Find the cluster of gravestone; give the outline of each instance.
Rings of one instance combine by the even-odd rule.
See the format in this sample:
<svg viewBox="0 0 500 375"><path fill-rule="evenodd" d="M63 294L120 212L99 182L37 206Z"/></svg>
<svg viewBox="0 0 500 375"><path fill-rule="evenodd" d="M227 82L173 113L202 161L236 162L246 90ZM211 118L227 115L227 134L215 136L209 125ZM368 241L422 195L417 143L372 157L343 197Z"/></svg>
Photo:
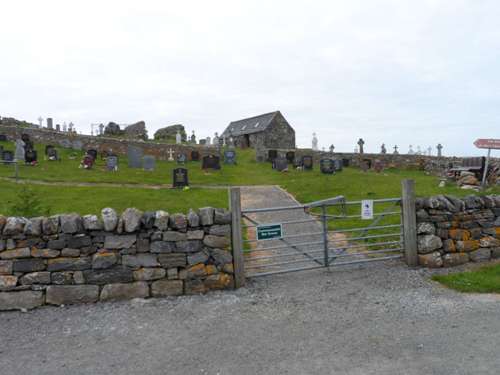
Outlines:
<svg viewBox="0 0 500 375"><path fill-rule="evenodd" d="M34 143L30 138L28 134L22 134L21 138L17 139L15 142L15 151L5 150L1 144L0 147L0 154L1 158L4 163L19 162L25 163L27 165L36 165L37 161L37 152L34 148ZM0 135L0 141L7 141L7 137L4 135Z"/></svg>
<svg viewBox="0 0 500 375"><path fill-rule="evenodd" d="M287 152L284 157L279 155L277 150L268 150L268 161L272 163L272 168L281 172L288 171L289 164L292 164L294 169L301 170L313 170L314 166L314 159L312 155L296 156L295 152L291 151ZM324 174L333 174L338 171L342 171L343 167L349 164L349 159L335 159L332 157L325 157L320 160L320 171Z"/></svg>

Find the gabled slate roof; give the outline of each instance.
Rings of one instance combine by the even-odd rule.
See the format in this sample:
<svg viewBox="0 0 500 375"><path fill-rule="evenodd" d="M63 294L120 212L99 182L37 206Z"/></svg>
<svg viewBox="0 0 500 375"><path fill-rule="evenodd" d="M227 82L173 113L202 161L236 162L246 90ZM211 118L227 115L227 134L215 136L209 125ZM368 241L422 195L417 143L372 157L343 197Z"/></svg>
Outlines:
<svg viewBox="0 0 500 375"><path fill-rule="evenodd" d="M276 111L274 112L268 113L236 121L231 122L222 134L222 135L227 137L230 135L237 136L254 133L260 132L266 130L271 123L275 116L281 112Z"/></svg>

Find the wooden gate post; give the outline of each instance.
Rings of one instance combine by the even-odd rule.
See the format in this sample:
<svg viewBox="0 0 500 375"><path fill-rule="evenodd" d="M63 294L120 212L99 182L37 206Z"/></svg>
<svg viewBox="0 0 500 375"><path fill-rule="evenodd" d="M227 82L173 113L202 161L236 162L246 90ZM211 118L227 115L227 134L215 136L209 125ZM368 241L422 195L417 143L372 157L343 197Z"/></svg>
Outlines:
<svg viewBox="0 0 500 375"><path fill-rule="evenodd" d="M402 180L402 202L403 224L404 245L405 259L408 266L413 267L418 266L417 243L417 230L416 219L415 196L415 184L414 180L404 179L406 180Z"/></svg>
<svg viewBox="0 0 500 375"><path fill-rule="evenodd" d="M232 217L231 223L232 243L233 259L234 277L235 289L244 286L245 282L244 262L241 217L241 199L240 188L230 188L230 201L231 219Z"/></svg>

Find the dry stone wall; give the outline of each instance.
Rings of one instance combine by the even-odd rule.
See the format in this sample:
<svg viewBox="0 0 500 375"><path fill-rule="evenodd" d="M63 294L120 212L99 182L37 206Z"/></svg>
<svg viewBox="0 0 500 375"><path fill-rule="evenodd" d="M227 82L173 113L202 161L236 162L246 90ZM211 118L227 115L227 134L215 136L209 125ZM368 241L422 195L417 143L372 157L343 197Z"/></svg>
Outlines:
<svg viewBox="0 0 500 375"><path fill-rule="evenodd" d="M500 258L500 196L469 196L462 199L441 195L428 198L418 198L416 204L418 243L418 256L420 265L432 268L457 266L468 262L477 262Z"/></svg>
<svg viewBox="0 0 500 375"><path fill-rule="evenodd" d="M231 228L231 214L227 209L201 208L196 212L192 210L186 215L178 213L171 215L164 211L142 212L134 208L127 209L120 215L111 208L102 209L101 216L69 214L28 219L20 217L0 217L0 310L31 309L45 304L60 305L137 298L159 297L203 293L213 289L233 288L233 261L230 238Z"/></svg>

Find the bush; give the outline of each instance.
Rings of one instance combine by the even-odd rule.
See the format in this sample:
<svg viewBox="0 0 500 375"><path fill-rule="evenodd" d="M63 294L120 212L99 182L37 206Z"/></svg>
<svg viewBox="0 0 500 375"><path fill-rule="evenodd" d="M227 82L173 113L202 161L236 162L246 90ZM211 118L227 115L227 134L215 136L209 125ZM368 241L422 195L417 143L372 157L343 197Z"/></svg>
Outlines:
<svg viewBox="0 0 500 375"><path fill-rule="evenodd" d="M50 209L43 206L39 197L37 193L31 189L25 186L23 186L18 193L14 201L10 206L10 210L11 215L16 216L20 216L29 218L31 217L44 216L50 216Z"/></svg>

